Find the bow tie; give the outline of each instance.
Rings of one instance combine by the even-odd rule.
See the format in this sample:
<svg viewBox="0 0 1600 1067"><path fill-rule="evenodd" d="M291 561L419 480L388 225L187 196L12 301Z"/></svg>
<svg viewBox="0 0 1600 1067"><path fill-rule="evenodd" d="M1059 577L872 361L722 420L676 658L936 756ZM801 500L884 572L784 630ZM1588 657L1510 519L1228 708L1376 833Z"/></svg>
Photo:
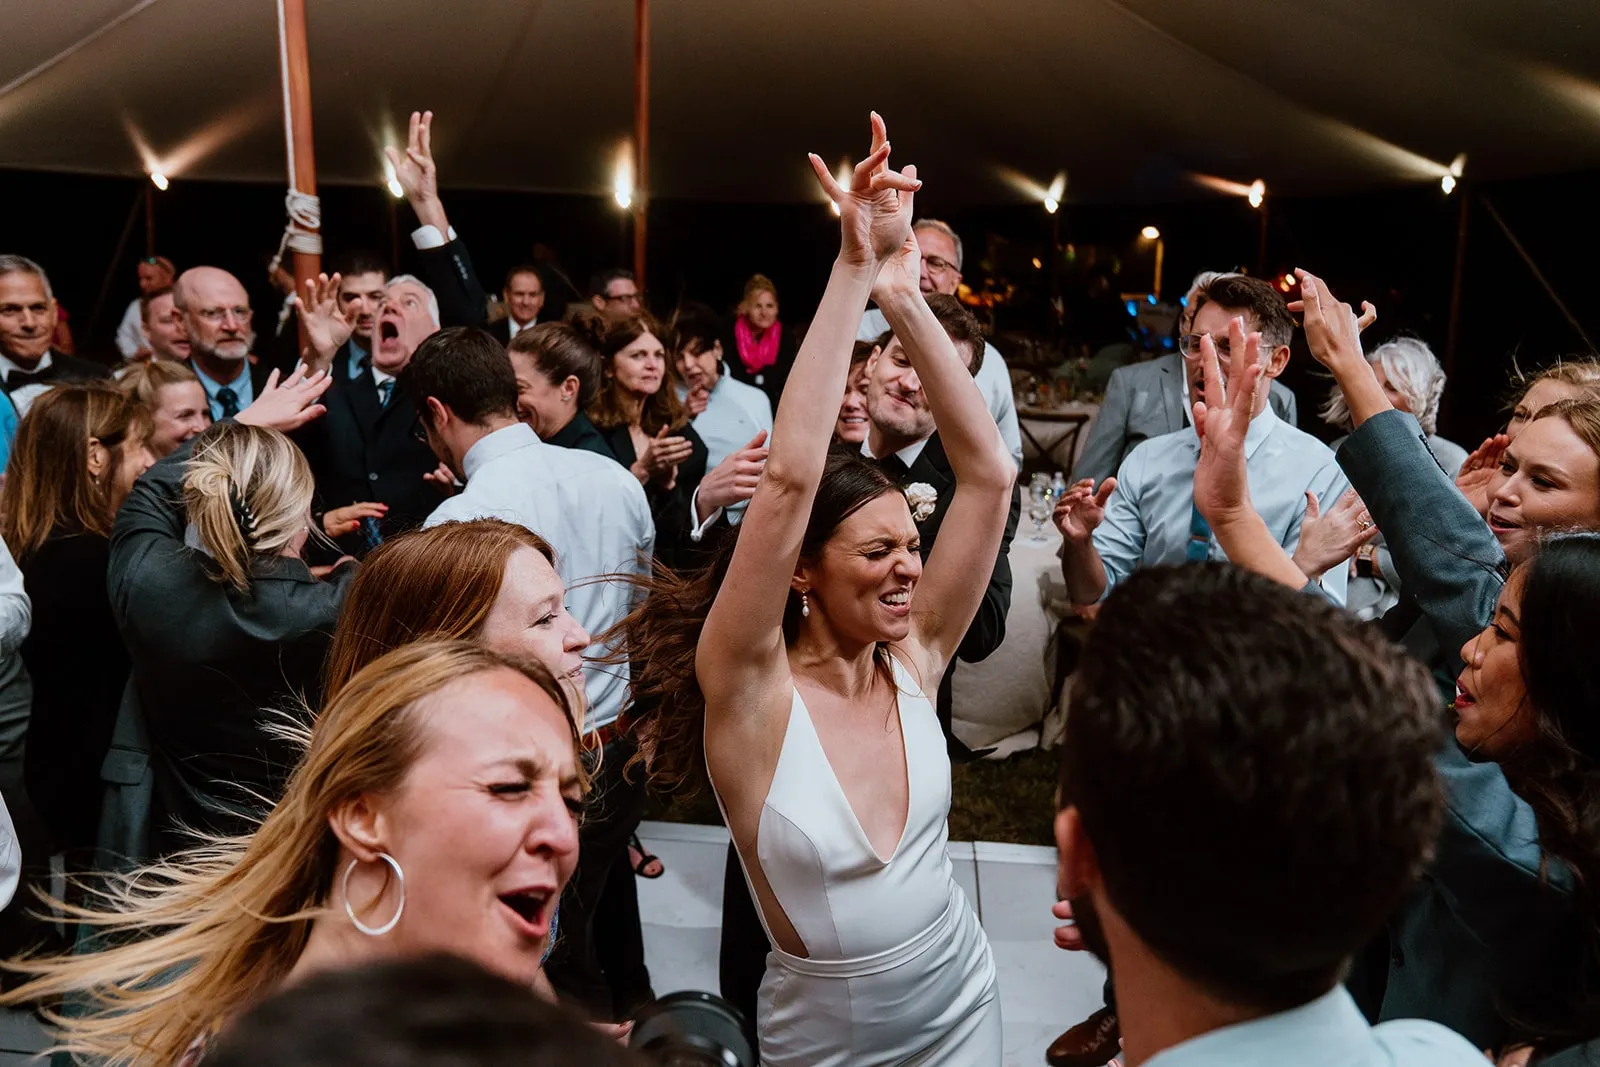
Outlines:
<svg viewBox="0 0 1600 1067"><path fill-rule="evenodd" d="M892 454L877 461L880 467L893 478L898 481L902 480L909 476L909 466L897 455Z"/></svg>
<svg viewBox="0 0 1600 1067"><path fill-rule="evenodd" d="M5 375L5 388L9 391L33 384L45 384L53 382L56 376L53 368L46 368L32 371L15 369Z"/></svg>

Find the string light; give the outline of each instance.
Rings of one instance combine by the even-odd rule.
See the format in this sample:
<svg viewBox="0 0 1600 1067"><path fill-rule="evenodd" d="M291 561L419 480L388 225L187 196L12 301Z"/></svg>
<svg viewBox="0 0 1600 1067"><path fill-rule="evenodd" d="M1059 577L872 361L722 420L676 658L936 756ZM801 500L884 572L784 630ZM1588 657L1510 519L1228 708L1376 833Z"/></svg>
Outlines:
<svg viewBox="0 0 1600 1067"><path fill-rule="evenodd" d="M1161 239L1161 231L1154 225L1148 225L1141 230L1140 235L1144 240L1153 241Z"/></svg>
<svg viewBox="0 0 1600 1067"><path fill-rule="evenodd" d="M1061 199L1064 195L1067 181L1067 174L1063 171L1057 173L1044 193L1043 200L1043 205L1047 213L1054 215L1059 210Z"/></svg>
<svg viewBox="0 0 1600 1067"><path fill-rule="evenodd" d="M149 176L152 183L159 191L166 191L169 187L169 180L161 171L152 171Z"/></svg>
<svg viewBox="0 0 1600 1067"><path fill-rule="evenodd" d="M1440 183L1442 190L1447 197L1453 192L1457 185L1459 179L1463 176L1467 156L1463 153L1456 156L1451 163L1446 173L1441 176Z"/></svg>
<svg viewBox="0 0 1600 1067"><path fill-rule="evenodd" d="M633 164L631 147L625 143L619 147L613 181L613 198L620 209L625 210L629 209L633 203L634 185Z"/></svg>
<svg viewBox="0 0 1600 1067"><path fill-rule="evenodd" d="M1250 186L1247 193L1247 198L1251 207L1259 209L1263 204L1266 192L1265 182L1258 178Z"/></svg>

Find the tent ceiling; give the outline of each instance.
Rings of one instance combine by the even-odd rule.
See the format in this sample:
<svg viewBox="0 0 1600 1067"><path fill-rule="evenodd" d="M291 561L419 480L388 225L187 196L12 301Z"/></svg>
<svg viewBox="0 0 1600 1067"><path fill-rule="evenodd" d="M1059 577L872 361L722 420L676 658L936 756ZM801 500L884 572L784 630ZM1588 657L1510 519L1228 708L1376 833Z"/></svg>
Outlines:
<svg viewBox="0 0 1600 1067"><path fill-rule="evenodd" d="M917 161L937 201L977 203L1025 199L1014 174L1042 186L1065 169L1071 200L1147 200L1209 195L1196 173L1243 183L1262 177L1275 194L1324 194L1432 179L1460 151L1474 176L1509 177L1600 166L1600 6L1593 0L1305 0L1293 5L1271 0L826 0L654 0L652 191L659 197L773 201L817 199L803 153L810 148L835 161L863 149L867 108L884 112L902 162ZM618 0L308 0L318 165L322 182L375 183L381 175L378 146L403 128L409 109L432 107L438 114L435 144L446 185L603 194L612 161L632 122L632 2ZM154 160L173 177L282 181L284 162L275 6L268 0L5 0L0 68L0 98L0 166L138 174ZM123 15L127 17L46 70L27 73Z"/></svg>

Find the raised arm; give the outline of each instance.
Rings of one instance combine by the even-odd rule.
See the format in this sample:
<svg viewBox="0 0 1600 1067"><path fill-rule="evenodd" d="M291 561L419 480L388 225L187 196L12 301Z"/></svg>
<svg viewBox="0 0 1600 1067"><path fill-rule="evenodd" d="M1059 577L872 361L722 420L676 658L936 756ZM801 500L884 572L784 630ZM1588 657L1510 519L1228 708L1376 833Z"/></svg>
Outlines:
<svg viewBox="0 0 1600 1067"><path fill-rule="evenodd" d="M452 233L438 190L437 165L431 150L432 111L410 114L408 141L404 155L394 148L385 148L385 154L422 228L412 236L419 253L419 271L440 302L440 326L484 326L487 318L487 296L463 241Z"/></svg>
<svg viewBox="0 0 1600 1067"><path fill-rule="evenodd" d="M855 333L882 261L896 254L910 235L911 193L918 185L913 167L900 174L886 169L889 147L882 119L873 114L873 152L855 168L849 190L838 187L817 155L809 157L822 185L840 209L842 244L816 315L800 349L777 413L766 468L746 513L733 557L704 627L697 654L697 676L706 697L709 715L787 674L782 621L811 508L823 471L840 398L844 391ZM708 720L708 736L716 728Z"/></svg>
<svg viewBox="0 0 1600 1067"><path fill-rule="evenodd" d="M909 236L899 252L884 265L872 294L918 375L955 477L956 489L915 594L918 608L913 614L913 639L925 680L940 677L969 627L987 588L972 578L993 571L1008 517L1016 468L977 382L918 289L919 253L915 238Z"/></svg>

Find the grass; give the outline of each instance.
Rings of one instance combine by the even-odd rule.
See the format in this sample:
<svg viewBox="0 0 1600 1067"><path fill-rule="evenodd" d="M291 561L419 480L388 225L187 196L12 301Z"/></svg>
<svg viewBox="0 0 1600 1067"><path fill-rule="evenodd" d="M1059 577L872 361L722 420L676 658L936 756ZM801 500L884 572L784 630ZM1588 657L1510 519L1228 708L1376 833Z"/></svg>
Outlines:
<svg viewBox="0 0 1600 1067"><path fill-rule="evenodd" d="M953 767L953 795L949 833L951 840L974 840L1051 846L1058 764L1056 754L1035 749L1000 761L980 761ZM721 826L721 816L709 788L691 797L652 797L647 805L645 819Z"/></svg>

